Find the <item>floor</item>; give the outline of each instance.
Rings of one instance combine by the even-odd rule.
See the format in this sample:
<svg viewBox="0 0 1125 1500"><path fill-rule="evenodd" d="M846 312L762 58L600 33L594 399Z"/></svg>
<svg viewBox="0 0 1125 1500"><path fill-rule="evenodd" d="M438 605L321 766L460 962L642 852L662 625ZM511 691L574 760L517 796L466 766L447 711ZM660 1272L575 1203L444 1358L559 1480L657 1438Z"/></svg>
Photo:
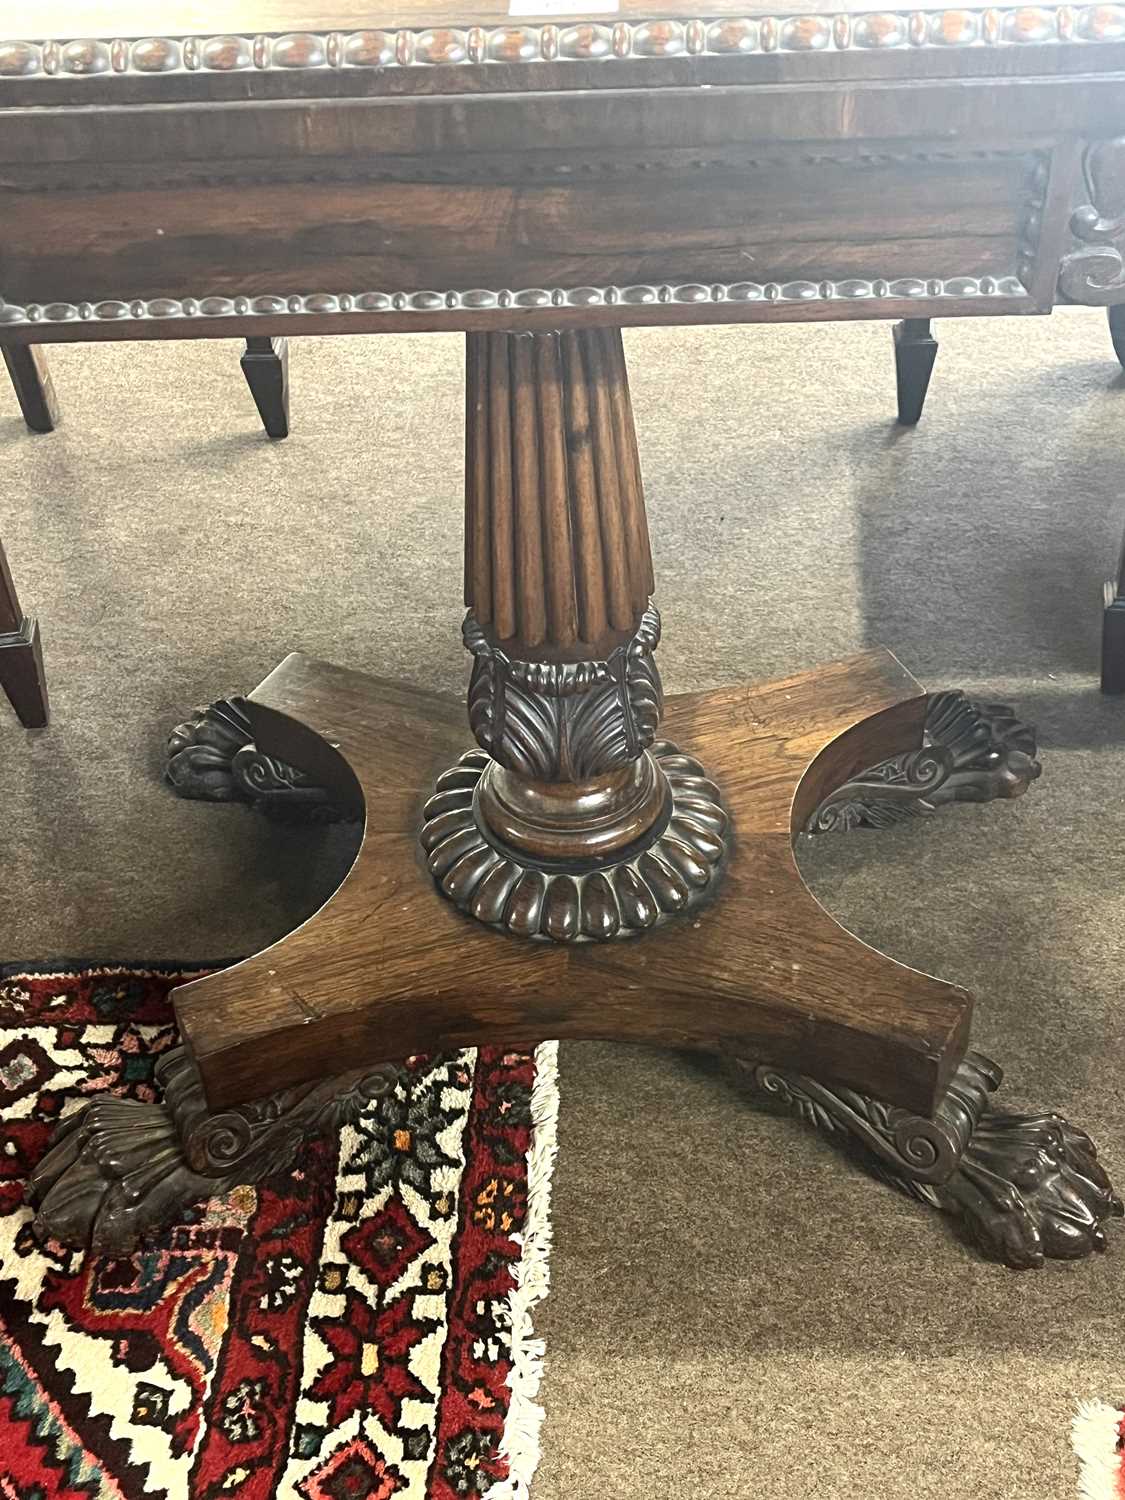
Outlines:
<svg viewBox="0 0 1125 1500"><path fill-rule="evenodd" d="M1041 727L1045 775L1022 804L952 809L933 821L820 842L802 857L815 892L852 930L902 959L969 986L979 997L976 1039L1006 1064L1012 1101L1063 1109L1092 1131L1124 1180L1121 887L1125 844L1125 704L1097 694L1099 595L1125 519L1121 466L1125 387L1098 313L1072 311L1045 320L945 322L927 415L915 432L894 428L890 329L880 325L641 331L627 335L665 628L659 663L670 691L783 672L883 642L931 687L961 686L1014 702ZM252 950L291 927L330 891L349 858L347 833L295 833L240 810L179 803L159 783L162 735L193 704L252 685L291 647L459 693L468 678L460 622L461 348L454 336L301 341L292 346L293 436L273 445L259 431L231 342L59 348L50 359L66 422L54 436L29 437L0 389L0 526L27 605L42 618L56 721L48 734L25 734L0 712L0 957L221 958ZM670 1053L579 1044L564 1046L553 1290L538 1319L548 1344L545 1450L534 1499L700 1500L1069 1500L1076 1488L1066 1429L1078 1395L1125 1399L1125 1226L1106 1258L1019 1275L977 1260L946 1222L858 1174L794 1123L756 1112L721 1073Z"/></svg>

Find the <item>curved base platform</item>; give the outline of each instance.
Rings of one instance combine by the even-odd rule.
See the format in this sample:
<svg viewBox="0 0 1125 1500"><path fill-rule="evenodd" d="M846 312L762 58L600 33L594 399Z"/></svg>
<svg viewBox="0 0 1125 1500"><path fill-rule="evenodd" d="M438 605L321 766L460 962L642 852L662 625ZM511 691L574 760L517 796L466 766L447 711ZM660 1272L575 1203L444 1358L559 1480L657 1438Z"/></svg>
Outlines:
<svg viewBox="0 0 1125 1500"><path fill-rule="evenodd" d="M466 917L436 891L417 837L433 780L465 746L460 703L292 655L240 707L253 734L254 755L299 771L294 796L318 787L338 806L365 805L365 833L355 863L339 890L318 913L272 948L175 992L183 1043L163 1107L98 1102L64 1132L35 1177L43 1232L119 1252L209 1192L261 1177L296 1151L303 1135L345 1117L336 1101L386 1088L387 1065L409 1055L481 1044L528 1046L546 1037L622 1040L712 1051L752 1062L761 1088L786 1078L790 1103L811 1120L859 1139L884 1172L933 1204L965 1215L989 1249L1017 1266L1101 1248L1103 1220L1121 1209L1085 1137L1054 1118L993 1116L986 1105L999 1071L985 1060L966 1063L972 1001L964 990L896 963L847 933L819 906L798 873L791 842L800 830L888 821L880 808L924 812L943 801L1016 795L1039 773L1030 733L1005 712L950 694L931 699L888 652L873 652L790 679L674 698L666 705L665 734L703 761L721 786L734 833L723 883L712 905L675 916L631 942L528 943Z"/></svg>

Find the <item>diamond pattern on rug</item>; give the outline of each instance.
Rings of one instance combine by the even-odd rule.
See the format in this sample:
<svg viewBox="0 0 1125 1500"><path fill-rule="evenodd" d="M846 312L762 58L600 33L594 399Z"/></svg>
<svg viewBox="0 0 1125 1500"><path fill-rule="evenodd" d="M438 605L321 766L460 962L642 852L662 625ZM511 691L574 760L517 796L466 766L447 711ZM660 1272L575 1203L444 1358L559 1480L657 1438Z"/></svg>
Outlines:
<svg viewBox="0 0 1125 1500"><path fill-rule="evenodd" d="M155 1059L177 1041L168 991L189 975L170 969L109 967L56 973L0 973L0 1495L30 1500L221 1500L457 1500L524 1496L536 1456L538 1359L526 1309L545 1290L549 1191L555 1108L553 1049L534 1057L488 1049L407 1062L394 1089L333 1139L310 1143L297 1166L255 1189L241 1187L202 1206L193 1218L127 1259L87 1256L35 1240L22 1186L60 1118L98 1090L151 1102ZM529 1196L529 1161L538 1187Z"/></svg>

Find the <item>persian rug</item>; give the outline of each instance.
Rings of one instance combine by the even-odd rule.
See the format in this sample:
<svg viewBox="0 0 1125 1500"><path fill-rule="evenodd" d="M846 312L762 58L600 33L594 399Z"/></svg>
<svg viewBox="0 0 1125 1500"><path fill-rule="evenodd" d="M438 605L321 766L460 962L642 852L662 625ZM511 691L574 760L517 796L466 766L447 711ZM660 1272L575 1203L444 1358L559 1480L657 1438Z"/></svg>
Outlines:
<svg viewBox="0 0 1125 1500"><path fill-rule="evenodd" d="M0 973L0 1500L440 1500L524 1497L537 1459L541 1411L535 1402L543 1352L531 1329L531 1309L547 1288L550 1190L557 1113L556 1044L544 1043L533 1057L489 1048L408 1061L396 1088L334 1138L311 1143L297 1166L262 1185L215 1197L194 1216L127 1259L98 1258L35 1240L22 1187L58 1119L100 1090L151 1102L155 1060L177 1040L168 991L201 971L149 966Z"/></svg>
<svg viewBox="0 0 1125 1500"><path fill-rule="evenodd" d="M1072 1424L1072 1445L1080 1465L1079 1493L1083 1500L1125 1500L1125 1410L1100 1400L1087 1400L1080 1403Z"/></svg>

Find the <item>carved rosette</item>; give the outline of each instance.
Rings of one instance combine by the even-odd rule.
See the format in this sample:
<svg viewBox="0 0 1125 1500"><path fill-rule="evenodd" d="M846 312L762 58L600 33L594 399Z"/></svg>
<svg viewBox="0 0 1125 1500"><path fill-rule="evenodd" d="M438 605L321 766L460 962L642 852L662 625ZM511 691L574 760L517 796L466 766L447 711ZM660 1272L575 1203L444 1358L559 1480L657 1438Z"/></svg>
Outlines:
<svg viewBox="0 0 1125 1500"><path fill-rule="evenodd" d="M855 1091L766 1065L738 1062L736 1067L752 1086L820 1132L846 1146L873 1174L923 1203L959 1217L969 1238L987 1255L1017 1269L1040 1267L1046 1259L1077 1259L1106 1248L1105 1223L1124 1210L1088 1136L1058 1115L1001 1113L992 1108L991 1097L1004 1080L1001 1068L981 1053L968 1052L932 1118L917 1116Z"/></svg>
<svg viewBox="0 0 1125 1500"><path fill-rule="evenodd" d="M718 790L698 761L680 753L669 741L653 743L649 760L667 793L658 821L638 845L600 861L548 863L501 844L480 814L481 789L493 763L483 751L469 751L438 780L434 796L426 803L421 840L429 868L443 893L469 916L517 935L561 942L602 941L635 935L699 905L711 895L721 875L729 848L729 821Z"/></svg>
<svg viewBox="0 0 1125 1500"><path fill-rule="evenodd" d="M1035 731L1005 705L980 703L957 691L934 694L927 710L922 747L889 758L859 773L825 797L808 821L804 830L809 834L851 830L860 826L883 827L915 817L931 815L942 804L954 801L983 801L1021 796L1042 772L1036 756Z"/></svg>

